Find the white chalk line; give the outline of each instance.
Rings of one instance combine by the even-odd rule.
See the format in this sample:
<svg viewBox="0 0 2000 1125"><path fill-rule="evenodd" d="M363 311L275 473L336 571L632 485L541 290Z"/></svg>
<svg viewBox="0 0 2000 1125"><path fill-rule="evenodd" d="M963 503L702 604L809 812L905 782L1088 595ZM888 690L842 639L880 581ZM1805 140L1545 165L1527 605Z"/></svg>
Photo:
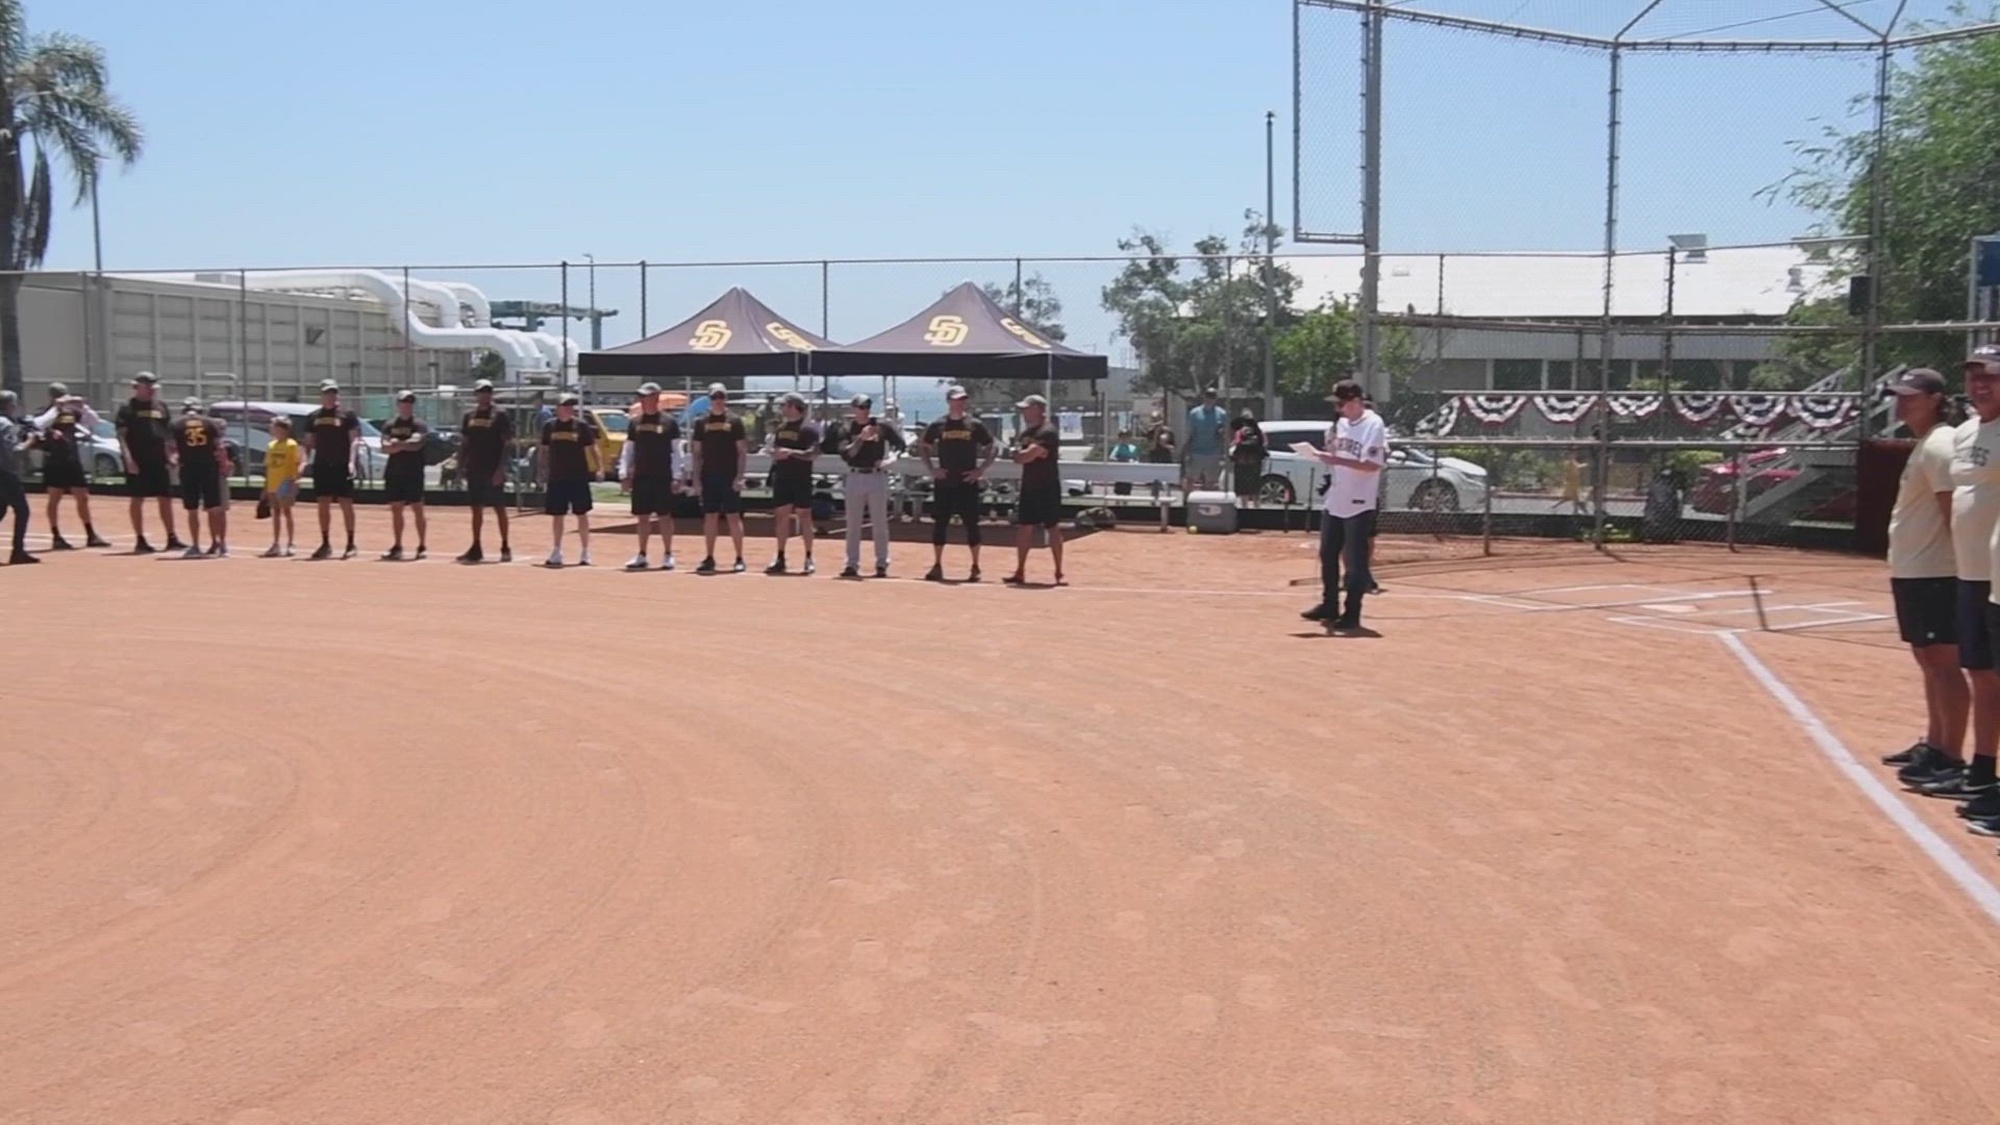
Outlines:
<svg viewBox="0 0 2000 1125"><path fill-rule="evenodd" d="M1760 660L1736 632L1719 632L1716 637L1736 656L1750 674L1793 719L1829 762L1844 775L1995 923L2000 925L2000 889L1976 870L1966 858L1942 838L1857 759L1821 719L1779 676Z"/></svg>

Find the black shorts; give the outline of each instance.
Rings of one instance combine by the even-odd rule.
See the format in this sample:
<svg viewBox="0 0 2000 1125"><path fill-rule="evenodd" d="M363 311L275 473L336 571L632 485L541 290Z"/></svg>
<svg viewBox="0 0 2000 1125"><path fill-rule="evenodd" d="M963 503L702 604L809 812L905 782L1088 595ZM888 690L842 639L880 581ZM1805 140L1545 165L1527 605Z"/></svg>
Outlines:
<svg viewBox="0 0 2000 1125"><path fill-rule="evenodd" d="M1059 526L1062 517L1063 499L1061 485L1045 485L1025 489L1020 493L1017 505L1015 521L1019 525L1049 528Z"/></svg>
<svg viewBox="0 0 2000 1125"><path fill-rule="evenodd" d="M81 463L65 460L50 460L44 461L43 472L43 483L46 488L57 489L85 489L89 485Z"/></svg>
<svg viewBox="0 0 2000 1125"><path fill-rule="evenodd" d="M673 478L669 476L641 476L633 478L630 495L631 512L635 516L671 516L674 498L673 489Z"/></svg>
<svg viewBox="0 0 2000 1125"><path fill-rule="evenodd" d="M345 466L313 467L309 471L316 499L351 499L354 494L354 484L352 475Z"/></svg>
<svg viewBox="0 0 2000 1125"><path fill-rule="evenodd" d="M383 479L385 500L390 503L415 504L425 503L425 480L421 469L413 473L405 471L392 474L385 474Z"/></svg>
<svg viewBox="0 0 2000 1125"><path fill-rule="evenodd" d="M773 473L769 480L775 506L809 507L813 501L814 482L810 474L793 475Z"/></svg>
<svg viewBox="0 0 2000 1125"><path fill-rule="evenodd" d="M509 506L506 483L496 484L492 483L493 470L489 468L465 478L466 491L469 503L476 507L503 508Z"/></svg>
<svg viewBox="0 0 2000 1125"><path fill-rule="evenodd" d="M1969 670L1993 670L1995 666L1991 637L1991 619L1994 615L1989 608L1991 582L1956 580L1956 641L1958 646L1960 667Z"/></svg>
<svg viewBox="0 0 2000 1125"><path fill-rule="evenodd" d="M704 514L734 514L742 511L741 494L735 490L735 476L731 474L704 474L701 480L701 506Z"/></svg>
<svg viewBox="0 0 2000 1125"><path fill-rule="evenodd" d="M139 471L135 473L126 473L124 479L129 495L141 498L162 497L170 495L172 491L168 465L163 461L152 463L137 461Z"/></svg>
<svg viewBox="0 0 2000 1125"><path fill-rule="evenodd" d="M546 485L544 509L546 514L553 516L588 514L594 506L590 480L568 480L564 481L551 481Z"/></svg>
<svg viewBox="0 0 2000 1125"><path fill-rule="evenodd" d="M1957 580L1953 578L1893 578L1891 584L1895 613L1902 641L1912 646L1951 645L1957 641Z"/></svg>
<svg viewBox="0 0 2000 1125"><path fill-rule="evenodd" d="M220 468L212 464L204 466L183 461L181 474L180 489L183 507L186 511L212 510L223 507L225 500Z"/></svg>

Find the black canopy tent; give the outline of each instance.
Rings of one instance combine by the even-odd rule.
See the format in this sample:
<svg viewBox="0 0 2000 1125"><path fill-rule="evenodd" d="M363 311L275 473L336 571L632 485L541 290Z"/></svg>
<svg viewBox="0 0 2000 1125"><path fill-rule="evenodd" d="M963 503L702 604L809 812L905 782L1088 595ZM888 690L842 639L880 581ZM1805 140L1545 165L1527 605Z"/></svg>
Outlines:
<svg viewBox="0 0 2000 1125"><path fill-rule="evenodd" d="M782 316L741 287L732 287L709 305L678 324L637 341L611 349L581 353L578 372L585 377L595 376L701 380L755 376L802 376L814 370L813 354L836 345Z"/></svg>
<svg viewBox="0 0 2000 1125"><path fill-rule="evenodd" d="M1097 380L1107 375L1107 359L1063 345L1015 317L968 281L951 290L927 308L901 324L848 346L829 346L811 356L811 373L823 376L927 376L952 379Z"/></svg>

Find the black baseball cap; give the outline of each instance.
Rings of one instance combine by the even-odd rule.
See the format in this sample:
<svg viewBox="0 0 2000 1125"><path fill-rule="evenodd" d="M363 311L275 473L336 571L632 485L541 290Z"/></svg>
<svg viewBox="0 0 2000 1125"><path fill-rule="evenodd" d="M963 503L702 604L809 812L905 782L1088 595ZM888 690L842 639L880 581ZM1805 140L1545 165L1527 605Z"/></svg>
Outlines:
<svg viewBox="0 0 2000 1125"><path fill-rule="evenodd" d="M158 381L157 376L153 373L149 371L141 371L136 374L131 381L135 384L141 384L150 386L157 385Z"/></svg>
<svg viewBox="0 0 2000 1125"><path fill-rule="evenodd" d="M1367 396L1365 390L1356 382L1352 380L1342 380L1334 385L1332 392L1328 397L1328 401L1335 402L1343 402L1357 400L1366 400Z"/></svg>
<svg viewBox="0 0 2000 1125"><path fill-rule="evenodd" d="M1889 392L1897 395L1942 394L1947 390L1945 379L1939 372L1926 368L1915 368L1906 371L1886 386Z"/></svg>
<svg viewBox="0 0 2000 1125"><path fill-rule="evenodd" d="M1976 373L1991 376L2000 374L2000 345L1988 344L1975 348L1964 362L1963 369L1970 373Z"/></svg>
<svg viewBox="0 0 2000 1125"><path fill-rule="evenodd" d="M661 388L659 384L650 381L641 384L636 390L636 394L640 396L656 395L661 393Z"/></svg>

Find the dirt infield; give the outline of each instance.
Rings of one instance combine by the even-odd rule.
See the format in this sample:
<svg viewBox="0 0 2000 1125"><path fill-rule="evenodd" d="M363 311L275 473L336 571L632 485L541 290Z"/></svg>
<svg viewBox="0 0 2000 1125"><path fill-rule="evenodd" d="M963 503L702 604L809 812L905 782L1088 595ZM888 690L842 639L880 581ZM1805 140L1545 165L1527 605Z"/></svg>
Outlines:
<svg viewBox="0 0 2000 1125"><path fill-rule="evenodd" d="M1736 653L1739 645L1868 766L1916 732L1915 678L1888 622L1880 567L1845 558L1690 547L1478 561L1388 541L1373 638L1332 638L1300 621L1313 559L1304 537L1105 532L1075 545L1069 590L919 583L928 550L899 542L892 582L811 579L618 573L631 539L606 536L592 570L540 571L547 521L521 522L515 566L166 560L80 552L0 575L8 600L10 730L0 741L0 1123L550 1123L1157 1125L1357 1122L1967 1124L2000 1118L1997 920L1859 788ZM1989 888L2000 862L1937 802L1894 797ZM465 516L439 518L434 553L463 549ZM262 549L264 527L242 519L235 550ZM380 513L365 514L364 547L385 546Z"/></svg>

